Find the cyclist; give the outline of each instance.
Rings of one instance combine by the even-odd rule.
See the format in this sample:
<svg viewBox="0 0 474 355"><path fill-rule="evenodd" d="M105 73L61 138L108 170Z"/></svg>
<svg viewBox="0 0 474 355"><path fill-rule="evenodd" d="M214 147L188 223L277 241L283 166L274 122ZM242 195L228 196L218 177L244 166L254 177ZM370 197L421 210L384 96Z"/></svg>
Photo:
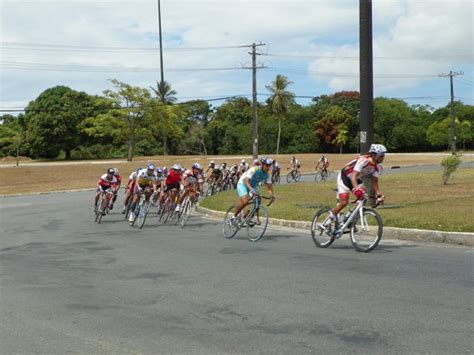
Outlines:
<svg viewBox="0 0 474 355"><path fill-rule="evenodd" d="M329 166L329 160L324 156L326 155L321 155L319 160L316 166L315 165L315 170L318 170L319 167L321 167L322 173L327 173L327 169Z"/></svg>
<svg viewBox="0 0 474 355"><path fill-rule="evenodd" d="M137 174L136 183L134 187L132 204L131 211L134 211L142 193L145 193L145 197L147 202L154 191L157 191L157 184L158 178L155 169L155 164L149 163L146 169L141 169ZM135 213L131 212L129 215L129 222L132 224L135 218Z"/></svg>
<svg viewBox="0 0 474 355"><path fill-rule="evenodd" d="M365 193L361 179L366 176L371 176L371 186L374 193L377 197L381 197L382 194L379 188L378 179L383 170L382 162L387 151L386 147L380 144L371 144L368 154L362 155L345 165L339 173L337 177L337 192L339 201L336 207L329 213L332 220L336 220L337 215L348 205L350 192L351 192L359 199L363 197Z"/></svg>
<svg viewBox="0 0 474 355"><path fill-rule="evenodd" d="M256 166L260 166L261 164L259 159L254 159L253 164L254 168Z"/></svg>
<svg viewBox="0 0 474 355"><path fill-rule="evenodd" d="M242 159L238 167L238 178L249 169L249 166L245 159Z"/></svg>
<svg viewBox="0 0 474 355"><path fill-rule="evenodd" d="M301 166L299 161L294 157L296 156L292 156L292 157L289 164L287 168L287 170L291 169L290 173L293 174L297 172L300 167Z"/></svg>
<svg viewBox="0 0 474 355"><path fill-rule="evenodd" d="M96 192L94 206L94 212L97 212L97 205L99 198L100 194L102 191L108 193L105 195L108 200L110 198L109 193L113 193L114 189L113 185L117 185L118 181L114 174L115 173L114 168L108 168L105 175L104 173L99 179L97 183L97 187Z"/></svg>
<svg viewBox="0 0 474 355"><path fill-rule="evenodd" d="M204 178L202 174L202 166L198 163L194 163L191 170L186 170L182 176L181 182L184 187L183 192L180 196L175 210L177 212L181 212L181 205L188 194L193 188L198 194L202 193L203 189Z"/></svg>
<svg viewBox="0 0 474 355"><path fill-rule="evenodd" d="M118 192L121 186L121 182L122 178L119 174L119 172L118 168L114 168L114 175L117 180L117 183L112 185L113 192L114 194L112 199L109 205L109 210L112 210L115 202L117 200Z"/></svg>
<svg viewBox="0 0 474 355"><path fill-rule="evenodd" d="M211 174L216 167L216 165L214 161L212 160L211 160L205 173L206 173L206 176L210 170Z"/></svg>
<svg viewBox="0 0 474 355"><path fill-rule="evenodd" d="M142 168L138 167L135 171L130 174L129 179L126 186L126 191L124 201L124 206L121 214L125 214L129 201L130 198L132 198L133 192L137 177L138 173Z"/></svg>
<svg viewBox="0 0 474 355"><path fill-rule="evenodd" d="M166 194L170 193L172 201L175 201L176 193L180 190L181 172L181 166L178 164L174 164L171 168L164 182L164 187L160 195L160 206L163 204Z"/></svg>
<svg viewBox="0 0 474 355"><path fill-rule="evenodd" d="M243 208L248 204L250 199L256 194L258 194L259 183L262 182L266 185L271 198L275 200L271 179L269 172L273 164L273 160L269 158L262 158L261 162L261 166L254 166L244 173L237 184L237 193L239 198L232 222L233 222Z"/></svg>
<svg viewBox="0 0 474 355"><path fill-rule="evenodd" d="M280 175L281 170L280 166L276 160L273 160L272 175L272 181L275 182Z"/></svg>

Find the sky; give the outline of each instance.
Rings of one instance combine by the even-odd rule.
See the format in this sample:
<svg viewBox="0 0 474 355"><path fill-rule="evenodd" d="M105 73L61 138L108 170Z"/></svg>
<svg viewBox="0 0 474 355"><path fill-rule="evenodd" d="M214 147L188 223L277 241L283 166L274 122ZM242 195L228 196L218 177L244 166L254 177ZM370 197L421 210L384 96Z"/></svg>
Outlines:
<svg viewBox="0 0 474 355"><path fill-rule="evenodd" d="M297 95L299 104L307 104L311 97L330 94L343 90L359 90L359 0L348 0L161 0L161 11L165 78L177 92L178 101L206 99L215 106L223 102L219 98L241 95L251 98L252 84L250 47L251 43L263 43L258 48L257 92L259 101L264 101L269 93L265 86L270 84L278 74L285 75L292 83L288 89ZM113 89L110 78L146 88L155 86L160 77L158 22L158 0L121 1L117 0L58 0L0 0L0 110L23 108L43 91L58 84L91 94L102 94L104 90ZM451 72L464 72L454 77L454 98L474 106L474 32L472 0L373 0L374 96L401 98L411 105L424 104L436 107L446 106L450 99L450 79L439 75Z"/></svg>

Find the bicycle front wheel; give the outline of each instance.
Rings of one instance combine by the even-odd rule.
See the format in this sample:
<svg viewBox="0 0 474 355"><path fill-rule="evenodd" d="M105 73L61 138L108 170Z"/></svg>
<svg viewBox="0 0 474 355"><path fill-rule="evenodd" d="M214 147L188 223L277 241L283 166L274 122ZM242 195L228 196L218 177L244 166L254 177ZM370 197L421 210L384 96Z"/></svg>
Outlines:
<svg viewBox="0 0 474 355"><path fill-rule="evenodd" d="M287 184L288 183L290 183L291 182L293 178L293 174L292 173L288 173L286 177Z"/></svg>
<svg viewBox="0 0 474 355"><path fill-rule="evenodd" d="M311 235L313 240L317 247L323 248L327 248L333 243L335 239L335 235L333 233L337 228L335 221L331 220L330 215L331 208L321 208L315 215L312 222L311 229Z"/></svg>
<svg viewBox="0 0 474 355"><path fill-rule="evenodd" d="M351 241L356 250L363 252L368 252L376 248L382 238L383 230L383 223L379 214L374 210L364 208L361 220L360 215L356 216L351 225L350 235L351 237Z"/></svg>
<svg viewBox="0 0 474 355"><path fill-rule="evenodd" d="M182 229L184 227L187 221L191 211L192 205L191 201L190 200L186 200L188 201L184 204L183 210L181 214L180 222L179 222Z"/></svg>
<svg viewBox="0 0 474 355"><path fill-rule="evenodd" d="M232 238L236 235L239 230L238 222L237 220L233 218L237 206L233 205L227 210L223 222L223 234L226 239L228 239Z"/></svg>
<svg viewBox="0 0 474 355"><path fill-rule="evenodd" d="M299 182L301 178L302 175L301 172L297 171L298 172L295 172L294 178L296 182Z"/></svg>
<svg viewBox="0 0 474 355"><path fill-rule="evenodd" d="M151 202L144 202L142 206L140 208L137 218L137 225L139 229L142 229L145 223L146 218L150 207Z"/></svg>
<svg viewBox="0 0 474 355"><path fill-rule="evenodd" d="M260 206L252 215L247 218L247 225L248 239L253 242L260 240L263 236L266 230L268 223L268 210L265 206Z"/></svg>

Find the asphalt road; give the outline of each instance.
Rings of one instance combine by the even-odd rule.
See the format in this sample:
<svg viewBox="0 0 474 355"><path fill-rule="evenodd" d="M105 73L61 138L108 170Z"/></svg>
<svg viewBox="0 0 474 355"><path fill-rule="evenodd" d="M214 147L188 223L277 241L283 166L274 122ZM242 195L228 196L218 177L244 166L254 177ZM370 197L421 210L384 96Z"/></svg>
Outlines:
<svg viewBox="0 0 474 355"><path fill-rule="evenodd" d="M131 229L118 212L105 216L101 226L93 222L92 192L82 192L18 197L0 198L0 354L127 353L276 353L287 354L310 353L473 353L473 248L422 244L384 240L374 252L367 254L355 252L347 240L339 240L329 249L317 249L308 234L280 228L268 230L263 240L257 243L248 242L243 234L229 241L222 238L218 221L192 216L185 229L162 225L150 218L143 230Z"/></svg>

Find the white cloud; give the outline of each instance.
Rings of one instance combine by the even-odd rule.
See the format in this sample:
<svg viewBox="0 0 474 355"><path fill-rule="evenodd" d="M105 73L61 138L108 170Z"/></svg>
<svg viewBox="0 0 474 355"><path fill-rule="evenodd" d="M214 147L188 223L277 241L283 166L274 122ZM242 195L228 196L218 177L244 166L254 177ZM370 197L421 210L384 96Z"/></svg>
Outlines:
<svg viewBox="0 0 474 355"><path fill-rule="evenodd" d="M258 1L230 0L200 1L161 0L165 54L165 76L182 97L249 93L250 89L249 71L222 72L170 72L171 68L236 67L251 63L247 48L213 50L175 51L165 48L239 45L261 40L269 44L269 51L273 53L302 54L309 53L333 57L358 56L358 1L302 1L262 0ZM6 42L105 47L157 47L157 9L155 0L145 1L12 1L0 0L1 20L1 41ZM472 53L472 3L468 1L439 1L386 0L374 2L374 56L379 57L411 57L419 60L375 60L374 69L376 74L435 73L452 69L459 63L452 58L439 58L456 53ZM1 78L0 95L12 98L24 97L33 98L49 86L61 84L92 93L100 93L111 85L106 80L112 77L146 87L153 85L159 77L159 52L130 53L53 51L47 50L26 51L2 49L1 61L83 65L107 67L155 67L156 73L97 73L26 71L0 69ZM259 61L270 61L274 66L304 69L321 73L358 73L358 61L345 59L317 59L308 64L310 60L272 57L259 57ZM309 77L323 85L319 90L359 89L358 76L323 76L310 73L293 78L296 72L282 72L293 81L311 85ZM376 90L393 90L419 85L425 78L375 79ZM263 88L265 83L259 81L259 87Z"/></svg>

